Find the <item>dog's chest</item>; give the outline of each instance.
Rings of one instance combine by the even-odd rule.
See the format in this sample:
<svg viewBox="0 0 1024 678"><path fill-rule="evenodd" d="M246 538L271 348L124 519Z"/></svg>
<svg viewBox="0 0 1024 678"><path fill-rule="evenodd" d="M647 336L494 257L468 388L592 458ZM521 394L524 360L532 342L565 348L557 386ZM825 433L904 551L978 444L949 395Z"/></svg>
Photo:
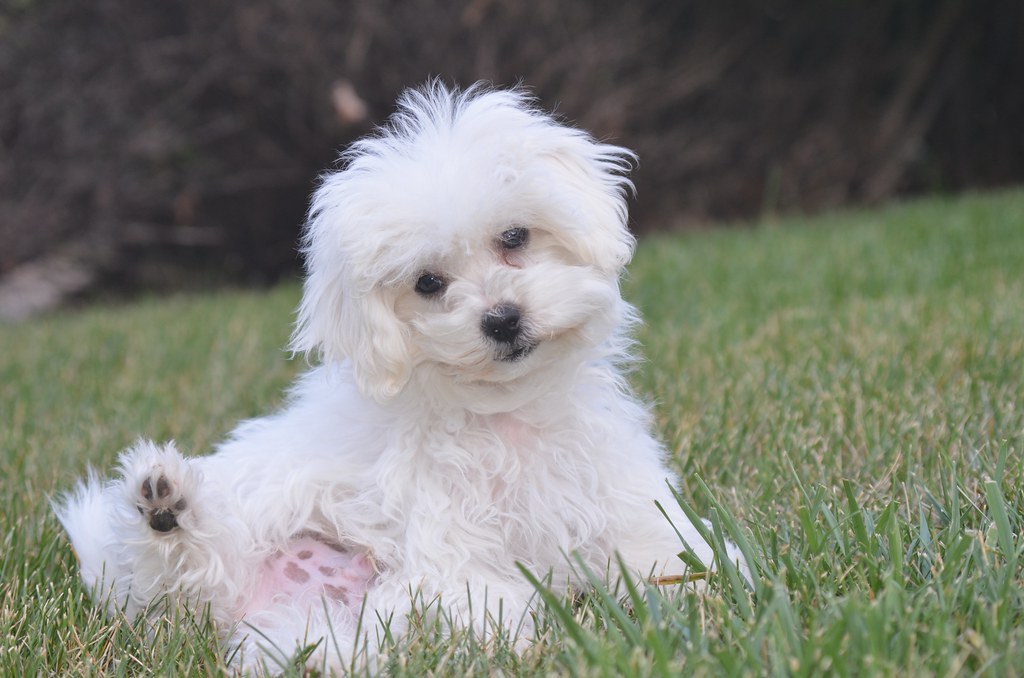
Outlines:
<svg viewBox="0 0 1024 678"><path fill-rule="evenodd" d="M394 471L402 476L388 480L388 501L404 519L409 547L420 552L417 556L508 562L556 562L563 552L580 548L603 528L600 506L603 484L587 455L585 436L574 430L543 430L505 414L463 422L460 427L451 426L405 441L419 450L410 463ZM392 490L396 487L405 488L400 494Z"/></svg>

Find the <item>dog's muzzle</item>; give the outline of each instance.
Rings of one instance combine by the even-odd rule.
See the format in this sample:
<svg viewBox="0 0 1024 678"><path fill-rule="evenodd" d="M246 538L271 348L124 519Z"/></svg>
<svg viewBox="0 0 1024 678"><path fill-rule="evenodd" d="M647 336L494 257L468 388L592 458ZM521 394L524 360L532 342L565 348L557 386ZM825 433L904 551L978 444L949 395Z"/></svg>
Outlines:
<svg viewBox="0 0 1024 678"><path fill-rule="evenodd" d="M522 310L515 304L502 303L489 310L483 317L481 323L481 330L484 336L496 343L498 347L497 359L504 362L515 362L527 357L536 347L536 343L530 340L523 331Z"/></svg>

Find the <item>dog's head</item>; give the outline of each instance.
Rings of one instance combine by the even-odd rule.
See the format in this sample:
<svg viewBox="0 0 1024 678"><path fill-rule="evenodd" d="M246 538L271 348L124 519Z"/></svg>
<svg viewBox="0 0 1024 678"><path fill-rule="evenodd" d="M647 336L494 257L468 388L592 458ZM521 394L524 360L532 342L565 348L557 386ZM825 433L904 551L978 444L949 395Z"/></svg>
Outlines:
<svg viewBox="0 0 1024 678"><path fill-rule="evenodd" d="M512 384L517 380L542 375L552 364L599 345L613 335L628 309L619 297L618 278L631 256L634 240L627 228L625 193L632 185L625 176L634 155L625 149L600 143L536 110L522 91L495 91L477 87L458 93L436 83L405 93L389 125L346 151L342 170L325 175L313 199L304 239L307 276L291 348L301 352L318 351L326 362L349 359L361 391L382 402L401 391L417 371L456 384Z"/></svg>

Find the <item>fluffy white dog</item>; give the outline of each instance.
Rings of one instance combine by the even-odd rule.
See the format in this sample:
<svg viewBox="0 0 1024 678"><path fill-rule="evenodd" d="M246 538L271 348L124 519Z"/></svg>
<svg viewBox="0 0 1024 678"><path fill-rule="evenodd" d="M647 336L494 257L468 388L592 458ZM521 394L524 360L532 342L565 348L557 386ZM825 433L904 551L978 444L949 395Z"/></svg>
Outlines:
<svg viewBox="0 0 1024 678"><path fill-rule="evenodd" d="M626 225L631 153L556 122L520 91L450 90L436 83L404 95L390 124L347 150L343 169L327 174L314 196L304 240L308 271L292 344L295 351L320 355L323 364L300 377L283 412L241 424L211 457L182 457L172 444L139 443L122 454L118 477L105 483L93 475L55 506L81 562L82 576L97 598L134 616L160 597L210 614L246 667L269 665L318 640L311 665L347 666L358 644L357 623L372 636L387 622L393 635L403 633L415 597L481 631L496 623L529 629L534 590L516 563L556 583L582 585L572 554L594 572L606 572L616 553L638 574L682 574L680 537L710 567L715 554L679 509L667 484L676 482L644 406L633 397L620 369L629 355L634 311L620 296L619 279L635 245Z"/></svg>

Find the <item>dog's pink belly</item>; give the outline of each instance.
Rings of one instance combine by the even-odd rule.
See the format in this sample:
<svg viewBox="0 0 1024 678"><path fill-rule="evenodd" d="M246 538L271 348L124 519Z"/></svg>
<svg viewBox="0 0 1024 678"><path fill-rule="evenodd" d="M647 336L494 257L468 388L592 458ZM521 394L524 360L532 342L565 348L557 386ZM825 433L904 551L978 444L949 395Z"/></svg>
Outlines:
<svg viewBox="0 0 1024 678"><path fill-rule="evenodd" d="M367 555L362 552L351 552L324 542L312 536L300 536L291 541L286 549L273 555L265 561L258 575L253 595L245 610L246 615L262 611L273 605L284 604L293 607L308 608L312 603L322 604L321 600L336 601L358 611L368 587L374 576L374 569Z"/></svg>

